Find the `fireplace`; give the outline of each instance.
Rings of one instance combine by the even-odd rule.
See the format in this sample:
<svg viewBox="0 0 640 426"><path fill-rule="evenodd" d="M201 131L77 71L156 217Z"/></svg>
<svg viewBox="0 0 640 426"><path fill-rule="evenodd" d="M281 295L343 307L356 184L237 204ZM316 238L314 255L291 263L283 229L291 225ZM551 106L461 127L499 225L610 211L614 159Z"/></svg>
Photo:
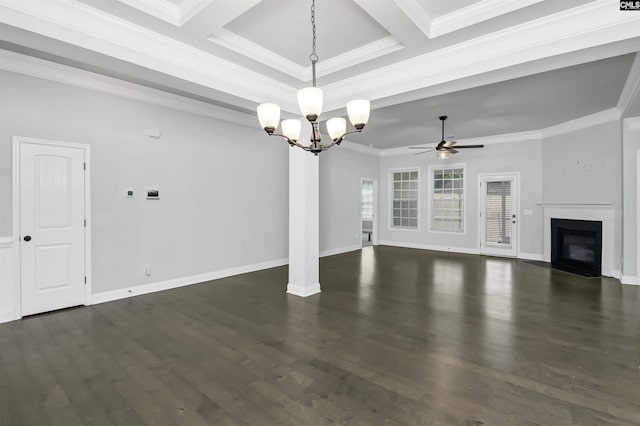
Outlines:
<svg viewBox="0 0 640 426"><path fill-rule="evenodd" d="M590 277L601 276L602 260L602 221L562 219L551 218L551 263L554 268Z"/></svg>

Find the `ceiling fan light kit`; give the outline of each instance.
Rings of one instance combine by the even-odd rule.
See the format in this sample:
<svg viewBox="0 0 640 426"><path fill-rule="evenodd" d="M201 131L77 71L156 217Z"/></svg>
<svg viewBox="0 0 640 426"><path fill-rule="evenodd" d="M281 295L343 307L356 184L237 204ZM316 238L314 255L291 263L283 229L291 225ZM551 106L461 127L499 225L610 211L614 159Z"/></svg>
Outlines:
<svg viewBox="0 0 640 426"><path fill-rule="evenodd" d="M485 145L456 145L457 142L452 140L445 140L444 135L444 122L448 117L443 115L439 117L442 123L442 138L436 147L432 148L424 147L409 147L409 149L421 149L425 150L416 154L414 155L419 155L430 152L435 150L438 159L448 159L450 155L458 153L458 149L467 148L483 148ZM428 148L426 150L423 149Z"/></svg>
<svg viewBox="0 0 640 426"><path fill-rule="evenodd" d="M257 108L257 113L260 125L270 136L280 136L286 139L290 146L296 146L317 155L335 145L339 145L347 134L361 132L369 120L370 112L370 100L362 99L353 100L347 103L347 114L354 129L347 131L345 118L337 117L327 120L326 125L327 132L333 141L326 145L321 142L321 136L319 128L319 118L322 112L323 102L323 91L316 86L316 64L319 59L316 48L315 0L312 0L311 13L311 20L313 36L312 52L309 57L312 70L312 87L303 88L297 92L298 105L303 116L308 120L312 127L309 147L298 142L301 131L301 120L292 119L284 120L280 123L280 107L273 103L262 103ZM282 134L274 133L280 124Z"/></svg>

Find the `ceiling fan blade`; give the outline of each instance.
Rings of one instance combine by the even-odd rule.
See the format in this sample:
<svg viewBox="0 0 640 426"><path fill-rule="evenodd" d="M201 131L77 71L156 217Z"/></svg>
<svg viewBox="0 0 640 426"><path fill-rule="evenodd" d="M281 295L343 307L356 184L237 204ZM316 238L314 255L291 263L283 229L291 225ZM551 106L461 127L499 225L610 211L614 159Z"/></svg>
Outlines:
<svg viewBox="0 0 640 426"><path fill-rule="evenodd" d="M457 143L456 141L452 140L446 140L443 146L447 147L451 147Z"/></svg>
<svg viewBox="0 0 640 426"><path fill-rule="evenodd" d="M427 147L421 146L423 147L408 147L408 149L431 149L434 147Z"/></svg>
<svg viewBox="0 0 640 426"><path fill-rule="evenodd" d="M460 146L456 146L457 149L466 148L482 148L485 146L483 145L462 145Z"/></svg>
<svg viewBox="0 0 640 426"><path fill-rule="evenodd" d="M458 153L457 149L453 148L449 148L447 151L451 154L455 154Z"/></svg>
<svg viewBox="0 0 640 426"><path fill-rule="evenodd" d="M413 155L420 155L434 151L436 149L431 149L421 152L416 153Z"/></svg>

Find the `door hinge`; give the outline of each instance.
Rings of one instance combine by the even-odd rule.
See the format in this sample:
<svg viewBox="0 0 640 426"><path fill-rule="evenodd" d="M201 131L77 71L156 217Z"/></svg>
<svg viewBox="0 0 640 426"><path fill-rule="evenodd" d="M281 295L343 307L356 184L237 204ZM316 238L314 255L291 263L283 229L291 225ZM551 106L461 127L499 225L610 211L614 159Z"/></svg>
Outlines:
<svg viewBox="0 0 640 426"><path fill-rule="evenodd" d="M84 162L83 165L83 169L86 170L86 162Z"/></svg>
<svg viewBox="0 0 640 426"><path fill-rule="evenodd" d="M87 278L88 277L84 276L84 280L85 286L87 283Z"/></svg>
<svg viewBox="0 0 640 426"><path fill-rule="evenodd" d="M84 220L84 225L85 229L87 225L87 222L85 218Z"/></svg>

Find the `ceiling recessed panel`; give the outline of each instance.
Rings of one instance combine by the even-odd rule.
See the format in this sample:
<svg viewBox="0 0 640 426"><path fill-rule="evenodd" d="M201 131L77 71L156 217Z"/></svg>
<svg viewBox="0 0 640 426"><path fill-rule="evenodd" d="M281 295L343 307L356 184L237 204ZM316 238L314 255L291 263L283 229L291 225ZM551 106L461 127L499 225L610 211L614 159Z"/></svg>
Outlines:
<svg viewBox="0 0 640 426"><path fill-rule="evenodd" d="M301 66L308 66L312 44L311 15L311 1L271 0L264 0L226 25L224 29L237 35ZM352 0L325 0L316 2L317 50L320 61L341 55L390 36L385 29L363 11Z"/></svg>

